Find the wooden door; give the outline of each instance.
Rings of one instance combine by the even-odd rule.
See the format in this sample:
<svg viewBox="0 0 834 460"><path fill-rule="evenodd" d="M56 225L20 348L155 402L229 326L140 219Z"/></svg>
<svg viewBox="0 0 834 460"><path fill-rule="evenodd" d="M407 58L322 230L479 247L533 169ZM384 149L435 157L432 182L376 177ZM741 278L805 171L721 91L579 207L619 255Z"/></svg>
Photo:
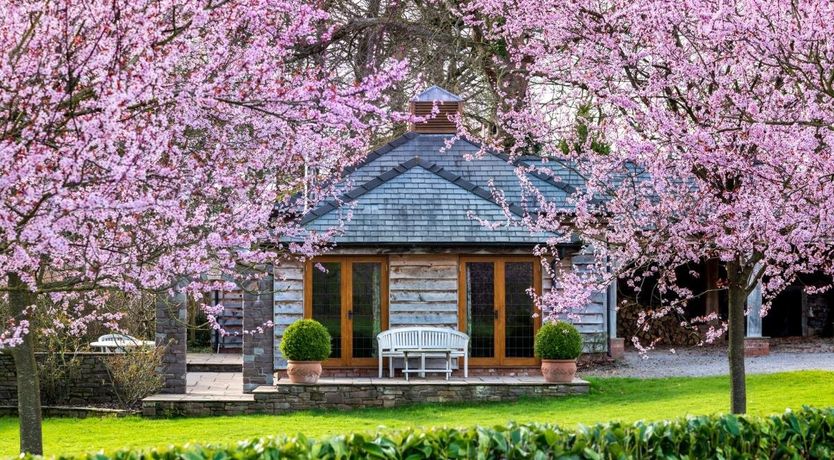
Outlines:
<svg viewBox="0 0 834 460"><path fill-rule="evenodd" d="M475 366L519 366L534 365L538 362L533 355L533 340L540 323L540 317L536 313L533 299L528 292L531 287L539 296L541 292L541 268L538 259L530 257L466 257L461 259L459 278L459 321L462 331L470 335L470 362Z"/></svg>
<svg viewBox="0 0 834 460"><path fill-rule="evenodd" d="M305 277L305 317L315 319L323 324L331 335L331 356L324 364L331 367L360 366L374 366L377 362L376 334L388 328L388 265L385 257L323 257L307 263Z"/></svg>

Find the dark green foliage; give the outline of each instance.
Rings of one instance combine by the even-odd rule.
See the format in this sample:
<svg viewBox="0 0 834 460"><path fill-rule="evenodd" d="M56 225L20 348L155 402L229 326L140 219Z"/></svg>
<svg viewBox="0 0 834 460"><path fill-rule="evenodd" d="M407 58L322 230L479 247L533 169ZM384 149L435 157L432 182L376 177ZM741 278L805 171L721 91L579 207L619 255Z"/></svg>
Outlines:
<svg viewBox="0 0 834 460"><path fill-rule="evenodd" d="M557 360L564 360L575 359L582 353L582 338L578 331L572 324L561 321L544 323L537 333L535 338L534 349L535 356L542 359Z"/></svg>
<svg viewBox="0 0 834 460"><path fill-rule="evenodd" d="M594 114L593 107L589 105L583 105L578 108L576 119L576 127L575 138L570 141L564 139L560 141L559 148L564 155L568 155L574 153L581 153L584 148L589 146L587 144L590 133L588 127L591 122L599 123L602 120L601 115ZM594 134L590 140L590 150L599 155L605 156L610 154L610 146Z"/></svg>
<svg viewBox="0 0 834 460"><path fill-rule="evenodd" d="M324 459L533 459L698 459L709 458L732 459L830 459L834 453L834 409L805 409L800 412L762 418L729 415L692 417L668 422L623 424L614 422L568 431L552 425L531 424L527 425L513 424L491 428L412 430L390 433L382 431L375 435L352 434L323 440L310 439L303 436L267 438L242 442L234 446L189 446L153 451L121 451L110 455L90 453L86 460L144 460L183 459L187 460Z"/></svg>
<svg viewBox="0 0 834 460"><path fill-rule="evenodd" d="M280 345L280 349L284 357L289 360L296 361L322 361L328 358L331 352L331 337L327 330L323 325L316 321L311 319L305 319L294 322L285 331Z"/></svg>

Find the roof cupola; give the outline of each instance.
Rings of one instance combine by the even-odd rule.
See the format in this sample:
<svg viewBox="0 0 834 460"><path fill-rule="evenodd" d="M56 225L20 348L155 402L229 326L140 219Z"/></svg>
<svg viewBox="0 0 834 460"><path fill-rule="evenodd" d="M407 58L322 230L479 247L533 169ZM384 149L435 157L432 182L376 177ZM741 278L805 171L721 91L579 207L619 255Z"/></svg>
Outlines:
<svg viewBox="0 0 834 460"><path fill-rule="evenodd" d="M462 114L463 108L463 100L458 96L438 86L432 86L413 98L409 105L411 114L422 117L431 117L422 123L411 123L408 130L418 133L443 134L453 134L457 132L457 127L453 118L458 114ZM433 107L436 103L439 111L432 117Z"/></svg>

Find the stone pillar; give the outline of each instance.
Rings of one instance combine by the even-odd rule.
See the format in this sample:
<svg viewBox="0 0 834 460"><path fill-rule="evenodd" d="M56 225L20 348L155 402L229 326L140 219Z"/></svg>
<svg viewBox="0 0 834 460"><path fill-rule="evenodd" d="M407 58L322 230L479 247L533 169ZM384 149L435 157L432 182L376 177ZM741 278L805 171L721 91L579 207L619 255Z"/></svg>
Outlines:
<svg viewBox="0 0 834 460"><path fill-rule="evenodd" d="M267 274L261 276L258 280L246 282L243 291L243 327L245 331L252 331L258 328L263 327L263 332L245 333L243 337L243 382L244 392L249 393L260 385L273 385L274 361L273 363L274 338L273 327L264 327L264 322L273 321L273 282L272 267L267 267Z"/></svg>
<svg viewBox="0 0 834 460"><path fill-rule="evenodd" d="M159 393L178 394L186 393L187 358L186 354L187 338L187 298L185 294L179 293L172 297L161 293L156 299L156 328L155 339L156 345L165 347L162 364L158 372L163 376L164 385Z"/></svg>
<svg viewBox="0 0 834 460"><path fill-rule="evenodd" d="M745 340L745 356L753 357L758 356L765 356L769 354L769 343L767 338L762 337L762 319L761 315L762 299L762 292L760 281L749 295L747 301L747 328Z"/></svg>

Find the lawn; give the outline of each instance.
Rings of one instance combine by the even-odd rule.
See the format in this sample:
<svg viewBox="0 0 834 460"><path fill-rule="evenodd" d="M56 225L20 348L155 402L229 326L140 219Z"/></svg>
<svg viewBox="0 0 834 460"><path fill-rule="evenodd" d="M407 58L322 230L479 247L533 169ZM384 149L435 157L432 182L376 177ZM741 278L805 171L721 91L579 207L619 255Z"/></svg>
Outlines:
<svg viewBox="0 0 834 460"><path fill-rule="evenodd" d="M504 424L512 420L519 422L548 422L568 426L618 420L624 421L669 419L690 414L710 414L727 411L729 382L727 377L653 379L593 378L590 395L540 400L525 400L513 403L493 403L458 405L427 405L387 410L359 410L351 412L309 412L278 416L250 416L162 419L143 419L139 417L74 419L52 418L44 422L45 449L47 455L75 454L102 449L109 451L124 447L151 447L190 442L230 443L242 439L283 433L292 434L302 432L309 436L323 436L355 431L372 431L381 426L389 428L484 425ZM750 414L763 415L783 412L787 408L798 408L804 405L823 407L834 406L834 372L804 371L766 375L753 375L748 378L748 405ZM17 419L0 417L0 456L11 456L17 453L18 446Z"/></svg>

